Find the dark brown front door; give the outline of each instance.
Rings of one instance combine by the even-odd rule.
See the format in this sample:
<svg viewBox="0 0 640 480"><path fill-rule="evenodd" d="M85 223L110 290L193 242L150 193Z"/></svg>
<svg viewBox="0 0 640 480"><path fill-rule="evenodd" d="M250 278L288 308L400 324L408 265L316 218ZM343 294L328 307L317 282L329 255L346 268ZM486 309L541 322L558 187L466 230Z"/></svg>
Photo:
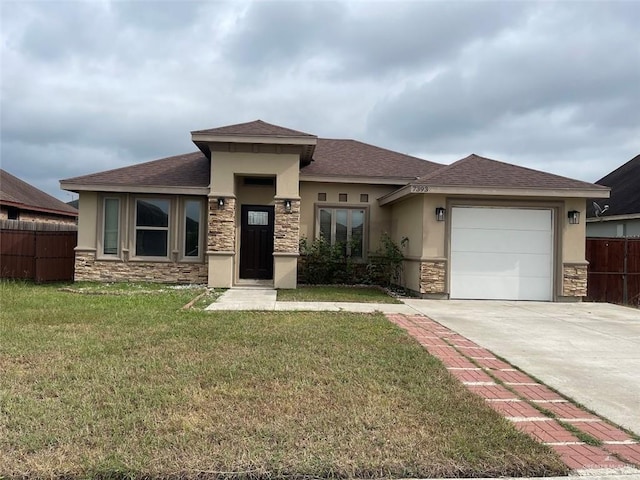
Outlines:
<svg viewBox="0 0 640 480"><path fill-rule="evenodd" d="M239 275L241 279L273 279L274 215L274 206L264 206L242 205L241 210L241 226Z"/></svg>

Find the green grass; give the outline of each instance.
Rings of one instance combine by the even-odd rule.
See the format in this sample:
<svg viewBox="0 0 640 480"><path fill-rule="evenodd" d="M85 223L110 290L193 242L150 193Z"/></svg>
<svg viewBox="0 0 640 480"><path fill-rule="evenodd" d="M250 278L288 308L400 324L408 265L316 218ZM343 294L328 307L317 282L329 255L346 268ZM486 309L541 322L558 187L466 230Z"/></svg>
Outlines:
<svg viewBox="0 0 640 480"><path fill-rule="evenodd" d="M348 302L371 303L387 303L398 304L403 303L398 300L390 296L379 288L372 287L332 286L300 286L296 289L286 290L278 290L277 301L302 302Z"/></svg>
<svg viewBox="0 0 640 480"><path fill-rule="evenodd" d="M0 293L0 478L231 478L235 479L553 475L568 472L553 452L519 432L454 379L410 337L379 314L184 311L180 308L195 297L196 291L167 289L160 295L89 295L60 291L58 287L1 282Z"/></svg>

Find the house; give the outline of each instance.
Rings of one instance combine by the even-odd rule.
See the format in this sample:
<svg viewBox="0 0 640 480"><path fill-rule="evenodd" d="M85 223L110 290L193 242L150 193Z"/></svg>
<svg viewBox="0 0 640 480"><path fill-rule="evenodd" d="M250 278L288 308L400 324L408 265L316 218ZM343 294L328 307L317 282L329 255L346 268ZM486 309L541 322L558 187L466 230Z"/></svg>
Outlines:
<svg viewBox="0 0 640 480"><path fill-rule="evenodd" d="M79 233L75 270L77 280L149 280L175 282L205 282L214 287L263 284L279 288L296 288L299 238L323 236L328 242L347 244L352 260L366 259L368 252L375 250L383 233L388 233L396 243L404 245L403 286L428 298L524 299L529 300L578 300L586 294L585 225L586 198L608 198L608 188L471 155L447 166L351 140L327 139L259 121L191 132L191 138L200 151L60 181L62 188L79 193Z"/></svg>
<svg viewBox="0 0 640 480"><path fill-rule="evenodd" d="M610 187L611 191L610 198L604 203L595 198L588 202L586 232L588 237L640 237L640 154L632 159L596 182L596 184Z"/></svg>
<svg viewBox="0 0 640 480"><path fill-rule="evenodd" d="M0 169L0 219L45 223L76 224L78 213L76 209L12 175L4 170Z"/></svg>

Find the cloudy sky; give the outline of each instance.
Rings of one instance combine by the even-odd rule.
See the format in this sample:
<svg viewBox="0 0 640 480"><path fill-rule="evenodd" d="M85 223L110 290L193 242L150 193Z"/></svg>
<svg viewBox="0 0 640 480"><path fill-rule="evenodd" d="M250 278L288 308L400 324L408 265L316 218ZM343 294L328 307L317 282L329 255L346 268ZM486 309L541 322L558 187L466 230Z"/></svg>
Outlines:
<svg viewBox="0 0 640 480"><path fill-rule="evenodd" d="M1 166L5 170L68 202L73 196L58 189L61 179L192 151L190 131L259 119L329 138L352 138L446 164L472 153L593 182L640 152L640 2L416 1L287 2L283 1L57 1L1 0Z"/></svg>

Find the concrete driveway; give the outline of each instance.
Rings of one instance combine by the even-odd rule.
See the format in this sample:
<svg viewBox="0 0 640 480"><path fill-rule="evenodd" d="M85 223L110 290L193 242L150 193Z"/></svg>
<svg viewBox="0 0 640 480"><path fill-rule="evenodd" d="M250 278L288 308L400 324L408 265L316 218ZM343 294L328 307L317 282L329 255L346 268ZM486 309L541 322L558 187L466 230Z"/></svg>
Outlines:
<svg viewBox="0 0 640 480"><path fill-rule="evenodd" d="M423 314L476 342L569 397L616 423L640 434L640 310L608 304L487 301L459 301L415 300L411 299L404 302Z"/></svg>

